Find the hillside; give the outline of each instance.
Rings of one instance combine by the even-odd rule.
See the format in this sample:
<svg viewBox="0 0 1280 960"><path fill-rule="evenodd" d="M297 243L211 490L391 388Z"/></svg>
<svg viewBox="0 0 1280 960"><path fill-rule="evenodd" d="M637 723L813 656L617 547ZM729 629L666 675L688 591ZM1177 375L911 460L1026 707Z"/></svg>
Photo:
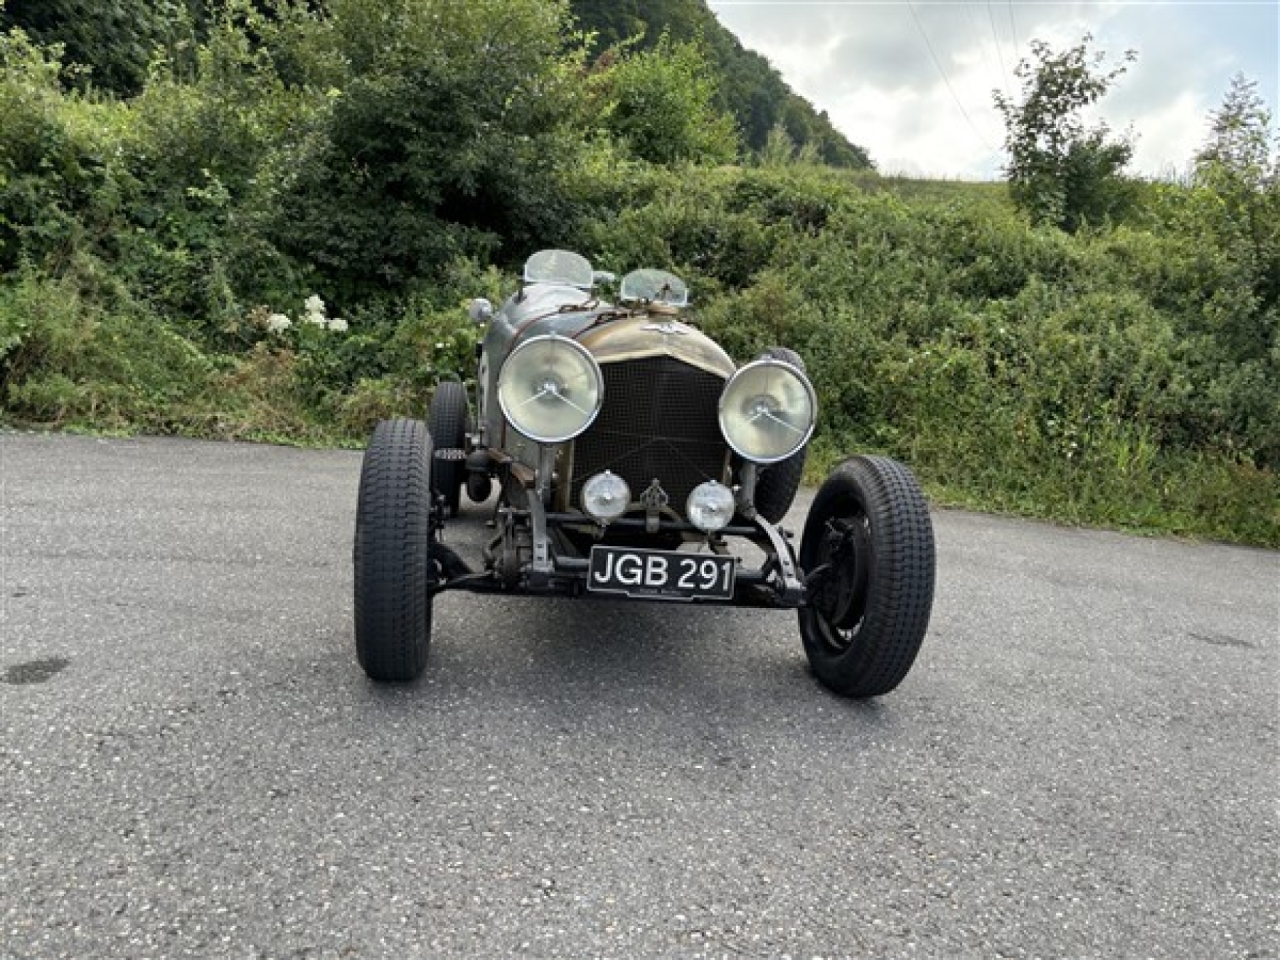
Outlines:
<svg viewBox="0 0 1280 960"><path fill-rule="evenodd" d="M505 298L524 258L541 247L575 248L604 271L663 266L689 281L696 322L741 361L777 344L802 354L819 395L820 424L809 462L817 470L852 452L879 452L910 463L935 501L1092 523L1280 546L1280 176L1241 179L1225 167L1188 184L1129 183L1130 201L1115 218L1074 234L1029 221L999 184L926 184L816 163L812 151L751 154L716 101L713 32L702 46L673 39L596 58L578 44L568 4L541 0L326 0L226 0L186 47L117 91L64 62L64 50L17 31L0 30L0 420L51 427L309 443L360 444L379 418L419 415L440 378L474 376L476 330L464 311L469 297ZM702 4L668 3L692 20L664 22L697 35ZM124 10L136 0L113 0L100 9ZM128 22L103 22L104 37ZM52 0L46 11L84 1Z"/></svg>
<svg viewBox="0 0 1280 960"><path fill-rule="evenodd" d="M713 66L719 76L719 103L735 118L748 148L762 150L771 130L780 124L797 146L812 145L822 162L835 167L870 168L871 160L863 148L852 143L832 125L825 112L818 112L809 102L795 93L764 57L743 47L734 34L723 26L702 0L572 0L571 7L582 28L596 33L596 51L640 35L640 48L651 47L666 30L674 40L702 39L708 49Z"/></svg>
<svg viewBox="0 0 1280 960"><path fill-rule="evenodd" d="M718 88L717 104L735 118L747 149L760 151L774 126L783 126L797 147L811 146L823 162L836 167L870 168L870 156L833 127L828 117L792 91L764 57L745 48L718 20L702 0L571 0L569 5L581 28L596 34L595 55L624 40L640 37L639 49L651 49L666 30L673 41L703 41ZM216 5L206 0L100 0L87 4L80 0L8 0L0 5L0 28L18 25L40 42L62 44L67 62L88 68L90 72L68 77L80 85L88 84L121 95L134 95L143 87L149 60L159 52L179 60L189 55L191 37L206 41ZM275 0L242 0L247 10L270 21L288 6ZM323 6L340 10L342 3L329 2Z"/></svg>

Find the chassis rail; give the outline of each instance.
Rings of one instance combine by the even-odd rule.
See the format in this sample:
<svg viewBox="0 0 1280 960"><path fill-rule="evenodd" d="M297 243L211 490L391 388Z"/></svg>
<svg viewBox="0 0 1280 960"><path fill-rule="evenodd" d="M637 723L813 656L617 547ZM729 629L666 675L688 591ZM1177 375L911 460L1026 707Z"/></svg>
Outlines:
<svg viewBox="0 0 1280 960"><path fill-rule="evenodd" d="M440 579L427 589L430 596L450 591L521 596L560 596L650 602L688 602L712 606L737 606L778 609L795 609L807 605L807 590L796 564L794 552L786 535L777 527L757 515L752 526L736 525L724 528L719 535L748 539L766 552L759 568L745 568L740 557L732 599L690 598L625 597L615 594L597 594L587 589L589 561L581 556L559 555L547 530L558 526L587 523L590 519L578 514L546 513L537 498L530 498L529 503L533 532L533 560L518 585L505 584L496 570L474 571L454 550L435 539L430 546L431 556L440 571ZM661 532L703 532L683 521L663 520L660 525ZM619 529L645 529L645 520L625 518L613 522Z"/></svg>

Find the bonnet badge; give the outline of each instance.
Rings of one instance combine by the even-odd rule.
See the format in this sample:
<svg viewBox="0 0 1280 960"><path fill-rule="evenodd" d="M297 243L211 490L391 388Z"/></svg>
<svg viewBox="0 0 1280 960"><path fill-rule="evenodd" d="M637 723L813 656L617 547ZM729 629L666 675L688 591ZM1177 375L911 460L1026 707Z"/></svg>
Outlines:
<svg viewBox="0 0 1280 960"><path fill-rule="evenodd" d="M669 321L667 322L657 323L644 326L642 330L658 332L664 335L685 335L689 333L689 329L683 325Z"/></svg>

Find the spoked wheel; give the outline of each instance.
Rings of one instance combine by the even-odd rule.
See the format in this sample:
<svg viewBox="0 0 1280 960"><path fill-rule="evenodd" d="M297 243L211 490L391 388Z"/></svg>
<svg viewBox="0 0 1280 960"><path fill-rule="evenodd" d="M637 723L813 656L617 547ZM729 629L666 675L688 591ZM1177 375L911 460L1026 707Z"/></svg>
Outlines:
<svg viewBox="0 0 1280 960"><path fill-rule="evenodd" d="M436 449L441 452L448 451L447 458L436 460L433 472L434 488L444 499L450 515L456 516L459 510L461 490L465 479L465 452L468 421L467 395L463 384L455 380L445 380L438 384L430 405L429 418L429 430Z"/></svg>
<svg viewBox="0 0 1280 960"><path fill-rule="evenodd" d="M806 519L799 560L807 576L808 604L798 612L804 648L816 677L837 693L857 698L877 696L893 690L910 671L927 630L934 592L935 546L927 505L913 475L901 464L883 457L854 457L839 466L818 491Z"/></svg>
<svg viewBox="0 0 1280 960"><path fill-rule="evenodd" d="M360 483L354 548L355 636L358 660L368 676L375 681L411 681L420 675L426 663L431 633L432 601L429 591L439 577L429 553L432 534L431 491L432 441L424 423L416 420L391 420L378 423L364 457Z"/></svg>

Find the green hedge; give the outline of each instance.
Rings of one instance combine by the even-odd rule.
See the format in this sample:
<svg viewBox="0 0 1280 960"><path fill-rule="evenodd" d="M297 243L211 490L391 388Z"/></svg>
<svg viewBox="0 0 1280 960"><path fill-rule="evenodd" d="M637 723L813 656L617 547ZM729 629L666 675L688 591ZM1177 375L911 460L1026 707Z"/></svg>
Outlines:
<svg viewBox="0 0 1280 960"><path fill-rule="evenodd" d="M898 181L771 158L769 167L711 163L726 150L723 127L683 129L687 150L654 151L660 117L639 117L649 85L637 81L636 61L587 68L562 3L333 0L328 18L285 0L270 7L234 2L183 64L156 62L139 94L119 100L69 81L56 55L13 31L0 38L0 414L13 422L321 443L358 443L377 417L420 411L439 376L470 371L475 334L462 308L469 296L504 297L524 256L541 245L574 245L604 269L668 266L690 280L697 321L742 359L776 343L802 352L821 397L815 470L852 451L879 450L910 462L939 501L1042 516L1280 546L1280 203L1277 186L1138 184L1130 220L1072 236L1022 220L998 186ZM690 47L678 48L660 85L662 110L708 111L714 91ZM508 50L500 72L474 52L482 41Z"/></svg>

